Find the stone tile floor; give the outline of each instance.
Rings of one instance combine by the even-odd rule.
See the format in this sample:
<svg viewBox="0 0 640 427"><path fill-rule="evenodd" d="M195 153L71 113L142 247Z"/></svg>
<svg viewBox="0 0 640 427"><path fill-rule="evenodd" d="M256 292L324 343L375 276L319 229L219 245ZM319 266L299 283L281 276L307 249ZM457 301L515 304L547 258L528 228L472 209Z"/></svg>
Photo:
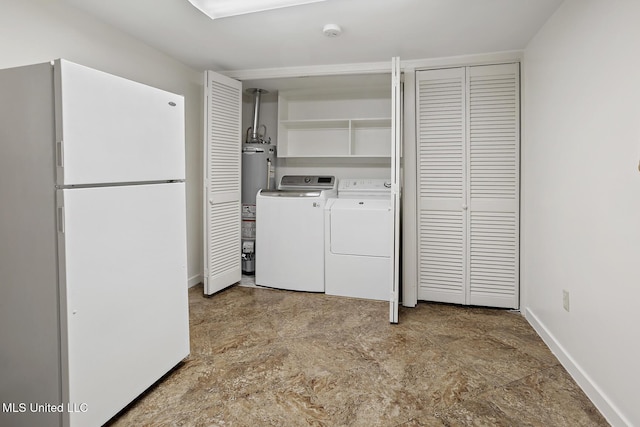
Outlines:
<svg viewBox="0 0 640 427"><path fill-rule="evenodd" d="M608 424L521 315L507 310L468 307L420 302L416 308L401 308L399 325L388 324L388 303L305 293L235 286L211 297L204 297L200 285L189 291L190 308L191 356L112 420L110 426L505 426L604 426Z"/></svg>

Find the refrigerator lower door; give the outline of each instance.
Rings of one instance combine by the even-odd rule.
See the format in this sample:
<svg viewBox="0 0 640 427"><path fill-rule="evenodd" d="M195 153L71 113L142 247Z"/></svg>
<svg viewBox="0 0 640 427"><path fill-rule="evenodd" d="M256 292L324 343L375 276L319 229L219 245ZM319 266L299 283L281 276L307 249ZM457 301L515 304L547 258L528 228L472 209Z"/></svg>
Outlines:
<svg viewBox="0 0 640 427"><path fill-rule="evenodd" d="M66 412L70 426L98 426L103 424L189 354L186 240L185 183L84 188L57 190L59 239L63 374L63 402L73 410Z"/></svg>

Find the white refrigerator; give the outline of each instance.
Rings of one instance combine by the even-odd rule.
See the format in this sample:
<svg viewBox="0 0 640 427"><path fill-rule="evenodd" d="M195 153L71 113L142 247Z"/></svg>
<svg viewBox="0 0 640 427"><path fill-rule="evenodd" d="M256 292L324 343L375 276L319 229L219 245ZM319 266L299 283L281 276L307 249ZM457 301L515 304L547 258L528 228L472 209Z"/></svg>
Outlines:
<svg viewBox="0 0 640 427"><path fill-rule="evenodd" d="M184 114L184 97L59 59L51 63L0 70L0 358L0 425L97 426L105 423L189 354L186 237Z"/></svg>

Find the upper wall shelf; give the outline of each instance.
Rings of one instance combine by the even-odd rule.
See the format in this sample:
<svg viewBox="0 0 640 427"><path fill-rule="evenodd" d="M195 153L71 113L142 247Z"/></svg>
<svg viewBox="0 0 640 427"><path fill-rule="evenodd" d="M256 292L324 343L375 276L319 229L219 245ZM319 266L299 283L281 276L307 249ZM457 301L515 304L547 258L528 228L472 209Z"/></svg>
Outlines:
<svg viewBox="0 0 640 427"><path fill-rule="evenodd" d="M390 157L391 125L391 110L390 87L370 87L333 89L329 88L294 91L280 91L278 102L278 157L344 157L363 158Z"/></svg>

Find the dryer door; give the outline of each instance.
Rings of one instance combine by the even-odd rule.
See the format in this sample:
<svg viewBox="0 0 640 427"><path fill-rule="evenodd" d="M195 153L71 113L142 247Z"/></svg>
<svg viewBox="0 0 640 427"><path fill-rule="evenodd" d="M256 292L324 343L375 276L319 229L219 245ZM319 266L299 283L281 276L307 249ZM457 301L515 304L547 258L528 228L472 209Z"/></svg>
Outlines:
<svg viewBox="0 0 640 427"><path fill-rule="evenodd" d="M332 253L343 255L354 255L380 257L390 257L392 246L391 230L388 225L391 218L391 206L389 200L375 200L339 199L332 205L330 229L331 235L330 248Z"/></svg>

